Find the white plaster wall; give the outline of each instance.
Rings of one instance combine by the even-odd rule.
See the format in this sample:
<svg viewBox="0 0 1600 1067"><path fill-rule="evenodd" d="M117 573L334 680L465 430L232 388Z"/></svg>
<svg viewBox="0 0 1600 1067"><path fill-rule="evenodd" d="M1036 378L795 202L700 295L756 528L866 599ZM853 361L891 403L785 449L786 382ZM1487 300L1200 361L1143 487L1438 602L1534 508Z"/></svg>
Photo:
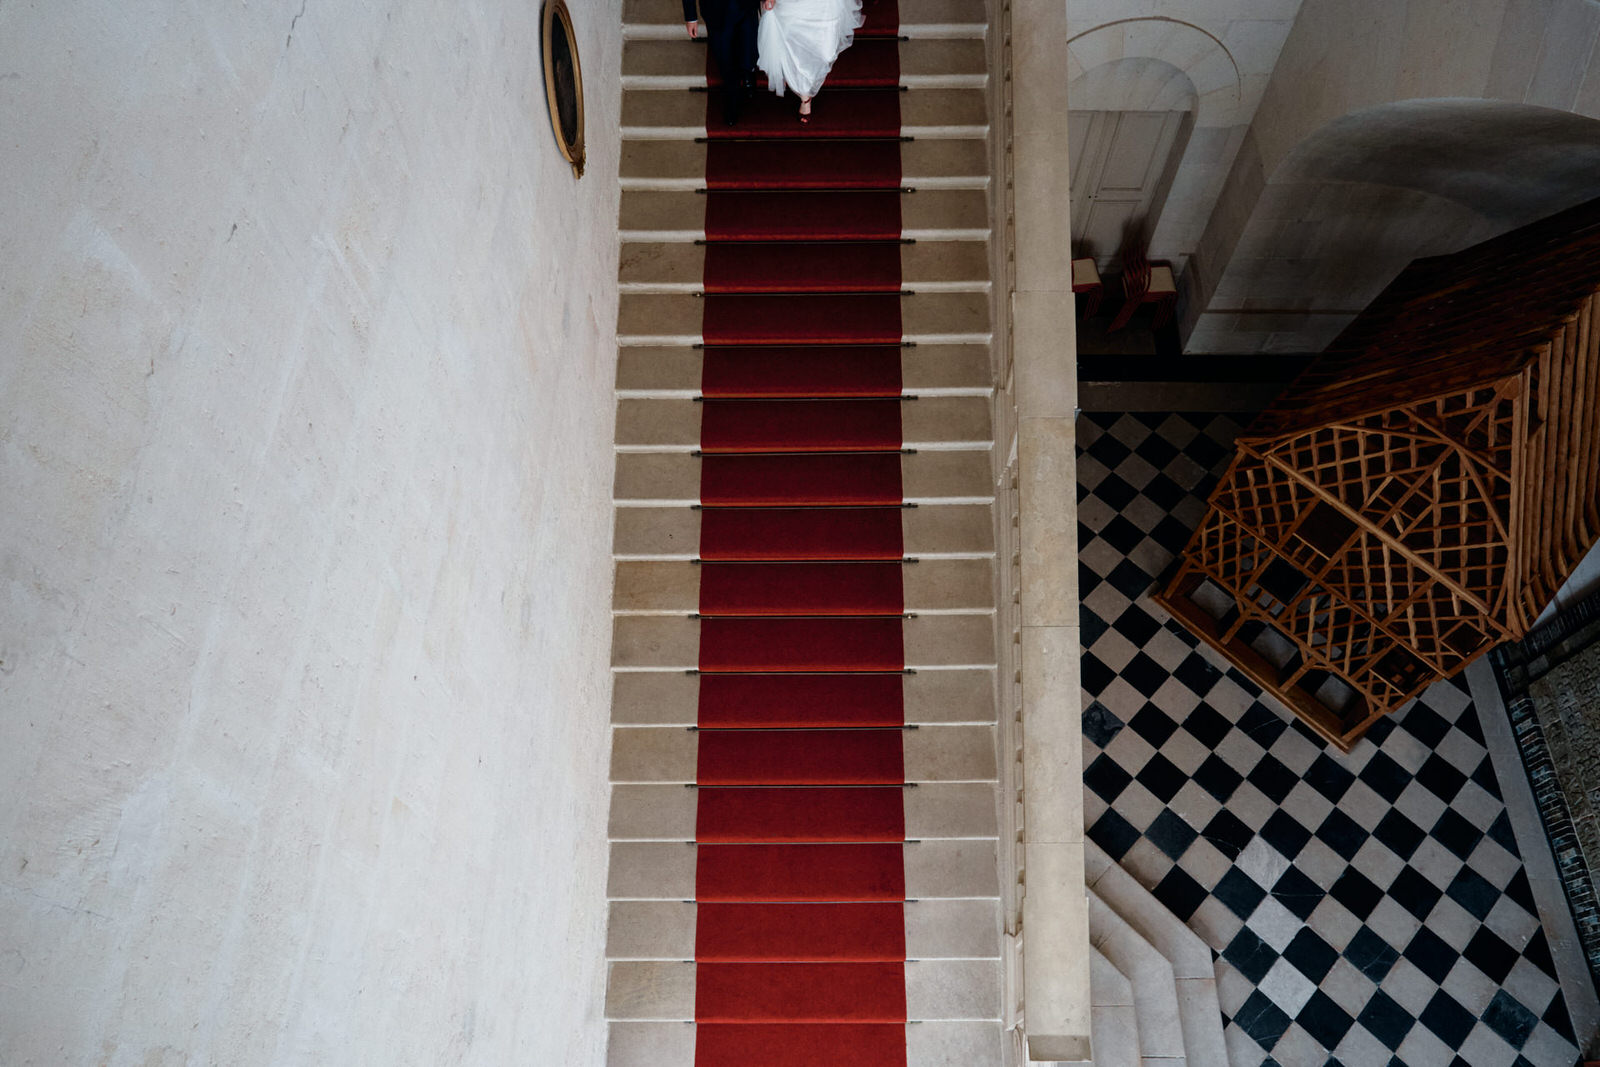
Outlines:
<svg viewBox="0 0 1600 1067"><path fill-rule="evenodd" d="M555 152L542 95L537 3L343 0L14 0L0 5L0 460L0 1064L598 1064L604 1057L601 1013L615 243L620 4L574 2L587 83L591 170L580 183Z"/></svg>

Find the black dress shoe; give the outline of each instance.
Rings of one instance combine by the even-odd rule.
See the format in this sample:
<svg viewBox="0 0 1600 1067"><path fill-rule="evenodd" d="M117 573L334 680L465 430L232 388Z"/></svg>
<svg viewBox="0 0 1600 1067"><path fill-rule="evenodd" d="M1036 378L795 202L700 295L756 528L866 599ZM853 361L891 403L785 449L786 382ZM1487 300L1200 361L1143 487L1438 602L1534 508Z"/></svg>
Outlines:
<svg viewBox="0 0 1600 1067"><path fill-rule="evenodd" d="M735 126L739 119L743 108L744 96L740 91L731 91L724 94L723 109L723 119L726 126Z"/></svg>

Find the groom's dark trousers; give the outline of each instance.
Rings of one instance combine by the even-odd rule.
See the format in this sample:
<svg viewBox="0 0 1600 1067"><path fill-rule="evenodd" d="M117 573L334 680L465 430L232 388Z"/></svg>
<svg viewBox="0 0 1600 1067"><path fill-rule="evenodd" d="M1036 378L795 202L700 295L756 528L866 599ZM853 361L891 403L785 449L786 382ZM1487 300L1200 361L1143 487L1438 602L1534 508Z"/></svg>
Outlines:
<svg viewBox="0 0 1600 1067"><path fill-rule="evenodd" d="M757 30L760 13L759 0L700 0L700 11L703 15L712 56L724 84L737 93L741 84L754 81L757 56ZM682 0L685 23L697 21L696 0Z"/></svg>

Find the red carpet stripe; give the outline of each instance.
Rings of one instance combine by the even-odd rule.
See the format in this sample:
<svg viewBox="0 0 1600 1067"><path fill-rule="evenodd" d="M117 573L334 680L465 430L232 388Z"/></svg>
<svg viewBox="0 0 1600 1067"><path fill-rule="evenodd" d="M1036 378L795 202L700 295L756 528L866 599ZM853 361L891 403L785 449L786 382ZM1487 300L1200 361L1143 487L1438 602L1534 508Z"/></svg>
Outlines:
<svg viewBox="0 0 1600 1067"><path fill-rule="evenodd" d="M835 64L829 86L882 86L824 93L810 126L799 125L790 102L760 93L737 128L709 125L702 336L705 343L701 416L700 685L696 804L696 1067L833 1067L905 1067L904 802L903 612L901 443L901 219L898 65L895 4L869 0L861 41Z"/></svg>
<svg viewBox="0 0 1600 1067"><path fill-rule="evenodd" d="M704 560L897 560L903 557L902 509L898 507L866 507L858 508L703 508L699 554Z"/></svg>
<svg viewBox="0 0 1600 1067"><path fill-rule="evenodd" d="M768 452L872 450L894 451L902 447L901 399L794 400L705 400L702 406L701 449L707 452Z"/></svg>
<svg viewBox="0 0 1600 1067"><path fill-rule="evenodd" d="M799 242L765 241L716 243L706 246L703 289L710 292L831 293L844 288L852 292L899 292L901 288L899 247L882 242L823 244Z"/></svg>
<svg viewBox="0 0 1600 1067"><path fill-rule="evenodd" d="M696 896L701 901L763 901L786 902L825 901L904 901L905 895L903 845L899 844L700 844L696 853Z"/></svg>
<svg viewBox="0 0 1600 1067"><path fill-rule="evenodd" d="M703 297L702 338L706 345L899 344L903 338L900 295L887 294L812 295L798 296L740 293L736 294L716 293Z"/></svg>
<svg viewBox="0 0 1600 1067"><path fill-rule="evenodd" d="M903 674L869 674L849 673L843 674L791 675L708 674L701 676L698 699L698 724L708 728L751 728L893 726L903 723Z"/></svg>
<svg viewBox="0 0 1600 1067"><path fill-rule="evenodd" d="M702 620L699 670L707 672L862 671L901 670L905 666L900 618L754 619L707 618Z"/></svg>
<svg viewBox="0 0 1600 1067"><path fill-rule="evenodd" d="M705 231L708 242L795 241L887 241L897 260L902 229L902 195L897 191L815 192L715 191L706 194ZM834 264L841 269L848 267L842 257L834 256ZM852 287L841 283L832 291L849 292ZM750 278L750 285L758 284L762 279Z"/></svg>
<svg viewBox="0 0 1600 1067"><path fill-rule="evenodd" d="M857 38L882 35L893 36L899 33L898 8L897 0L864 0L863 7L864 24L856 32Z"/></svg>
<svg viewBox="0 0 1600 1067"><path fill-rule="evenodd" d="M902 395L902 349L898 344L873 346L729 347L704 349L701 390L706 397L767 397L830 396L892 397Z"/></svg>
<svg viewBox="0 0 1600 1067"><path fill-rule="evenodd" d="M707 506L776 507L798 505L828 506L853 505L887 505L903 503L900 454L890 453L832 453L813 455L706 455L702 460L701 502Z"/></svg>
<svg viewBox="0 0 1600 1067"><path fill-rule="evenodd" d="M702 787L698 795L696 839L702 842L792 842L901 841L906 837L902 789L891 787L841 788L829 787L775 788Z"/></svg>
<svg viewBox="0 0 1600 1067"><path fill-rule="evenodd" d="M723 904L701 904L697 917L695 958L699 961L744 962L779 960L806 962L847 961L899 962L905 959L903 904L897 903L821 904Z"/></svg>
<svg viewBox="0 0 1600 1067"><path fill-rule="evenodd" d="M718 140L708 143L706 184L709 189L898 189L902 184L899 142L892 140L843 140L822 142L746 141Z"/></svg>
<svg viewBox="0 0 1600 1067"><path fill-rule="evenodd" d="M755 94L737 126L729 127L722 123L723 89L707 92L707 136L712 139L821 138L894 138L900 135L900 91L896 88L851 90L847 93L822 94L815 105L810 124L799 124L794 98L779 99L769 91Z"/></svg>
<svg viewBox="0 0 1600 1067"><path fill-rule="evenodd" d="M900 562L791 562L787 563L706 563L700 568L700 614L710 616L900 615L903 611L902 571Z"/></svg>
<svg viewBox="0 0 1600 1067"><path fill-rule="evenodd" d="M906 1022L904 964L896 962L858 963L710 963L697 965L696 1020L712 1022Z"/></svg>
<svg viewBox="0 0 1600 1067"><path fill-rule="evenodd" d="M845 730L753 730L703 731L699 741L697 781L704 785L898 784L904 781L902 735L898 729Z"/></svg>
<svg viewBox="0 0 1600 1067"><path fill-rule="evenodd" d="M897 1024L702 1024L698 1027L695 1067L905 1067L905 1026Z"/></svg>

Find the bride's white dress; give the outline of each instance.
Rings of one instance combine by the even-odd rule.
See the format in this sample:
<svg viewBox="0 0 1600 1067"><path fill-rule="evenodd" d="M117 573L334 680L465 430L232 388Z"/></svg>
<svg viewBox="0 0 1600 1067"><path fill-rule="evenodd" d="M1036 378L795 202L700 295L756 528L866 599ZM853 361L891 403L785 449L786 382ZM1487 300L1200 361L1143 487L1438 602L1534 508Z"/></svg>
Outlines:
<svg viewBox="0 0 1600 1067"><path fill-rule="evenodd" d="M815 96L838 55L852 43L854 31L863 24L861 0L778 0L773 10L762 12L758 30L758 66L768 79L769 87L780 96L789 88L802 98Z"/></svg>

